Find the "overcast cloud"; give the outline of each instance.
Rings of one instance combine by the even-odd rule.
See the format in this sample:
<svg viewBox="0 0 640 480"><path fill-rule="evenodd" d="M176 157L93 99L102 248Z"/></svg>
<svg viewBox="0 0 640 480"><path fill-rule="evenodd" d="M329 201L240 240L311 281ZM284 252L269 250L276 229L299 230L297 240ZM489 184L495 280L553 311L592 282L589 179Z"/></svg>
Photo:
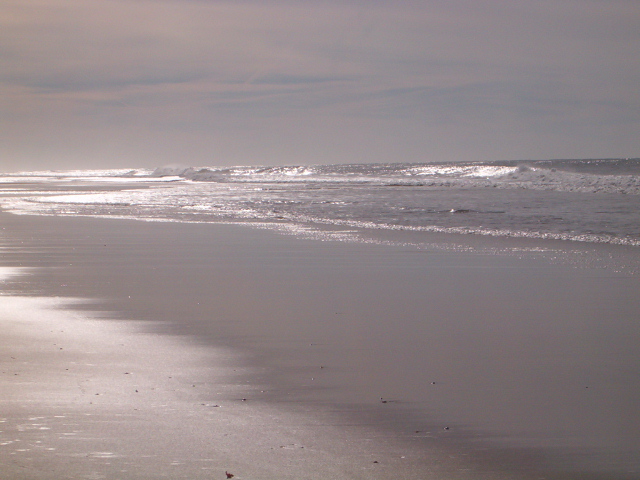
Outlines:
<svg viewBox="0 0 640 480"><path fill-rule="evenodd" d="M0 166L3 171L64 168L152 167L172 163L194 165L281 164L620 157L640 157L640 3L636 0L436 0L414 1L354 0L305 1L131 0L1 0L0 5Z"/></svg>

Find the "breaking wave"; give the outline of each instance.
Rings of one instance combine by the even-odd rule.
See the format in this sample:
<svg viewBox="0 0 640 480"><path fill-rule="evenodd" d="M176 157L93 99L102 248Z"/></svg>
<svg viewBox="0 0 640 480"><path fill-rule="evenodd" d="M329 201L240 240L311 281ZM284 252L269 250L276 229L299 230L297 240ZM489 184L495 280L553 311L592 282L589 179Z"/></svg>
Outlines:
<svg viewBox="0 0 640 480"><path fill-rule="evenodd" d="M55 215L85 215L103 217L186 222L230 222L297 226L289 231L301 231L326 226L333 228L449 233L486 236L549 239L640 246L640 159L504 162L279 166L194 167L175 164L149 170L145 169L29 172L0 176L0 204L4 210L22 214Z"/></svg>

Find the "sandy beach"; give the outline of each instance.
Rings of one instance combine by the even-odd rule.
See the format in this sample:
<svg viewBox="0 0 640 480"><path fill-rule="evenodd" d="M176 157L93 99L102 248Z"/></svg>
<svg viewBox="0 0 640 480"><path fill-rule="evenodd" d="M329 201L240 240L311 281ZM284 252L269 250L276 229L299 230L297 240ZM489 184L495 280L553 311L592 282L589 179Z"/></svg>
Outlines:
<svg viewBox="0 0 640 480"><path fill-rule="evenodd" d="M272 479L276 478L449 479L632 479L640 474L638 350L639 276L587 264L576 266L553 261L529 248L517 255L438 250L425 251L409 247L302 240L248 227L0 215L2 250L0 422L0 468L7 479L114 478L207 478ZM602 255L637 256L633 250L602 246Z"/></svg>

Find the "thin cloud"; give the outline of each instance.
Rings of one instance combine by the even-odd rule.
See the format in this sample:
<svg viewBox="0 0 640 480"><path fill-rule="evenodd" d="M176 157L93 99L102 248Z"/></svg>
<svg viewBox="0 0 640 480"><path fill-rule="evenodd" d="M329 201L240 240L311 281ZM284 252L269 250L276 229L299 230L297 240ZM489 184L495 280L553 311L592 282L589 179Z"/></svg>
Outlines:
<svg viewBox="0 0 640 480"><path fill-rule="evenodd" d="M327 163L358 160L455 160L638 155L640 139L629 132L640 125L639 12L635 2L626 0L436 1L359 1L297 2L138 0L6 0L0 7L0 109L0 161L9 168L14 161L45 167L54 160L72 165L153 165L175 161L170 157L188 148L192 164L235 163Z"/></svg>

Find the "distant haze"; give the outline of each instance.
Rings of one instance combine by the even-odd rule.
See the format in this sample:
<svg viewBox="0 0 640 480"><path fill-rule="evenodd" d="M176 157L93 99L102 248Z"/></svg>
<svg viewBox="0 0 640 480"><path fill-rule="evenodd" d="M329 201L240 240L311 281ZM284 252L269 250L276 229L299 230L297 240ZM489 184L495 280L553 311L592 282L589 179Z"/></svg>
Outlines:
<svg viewBox="0 0 640 480"><path fill-rule="evenodd" d="M200 166L221 165L339 163L619 157L640 157L640 3L636 0L326 0L3 0L0 4L0 171L79 168L152 167L172 163Z"/></svg>

